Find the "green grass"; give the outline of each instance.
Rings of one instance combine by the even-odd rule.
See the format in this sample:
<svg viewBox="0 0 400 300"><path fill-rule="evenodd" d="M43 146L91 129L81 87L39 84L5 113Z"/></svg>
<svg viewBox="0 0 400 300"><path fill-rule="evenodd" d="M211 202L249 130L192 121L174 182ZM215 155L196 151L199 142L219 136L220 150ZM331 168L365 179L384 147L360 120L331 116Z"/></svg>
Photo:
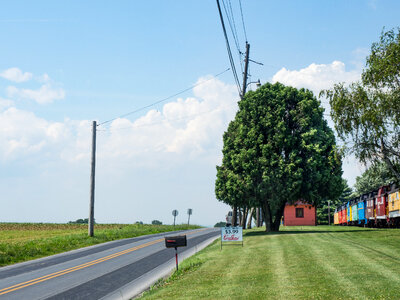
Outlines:
<svg viewBox="0 0 400 300"><path fill-rule="evenodd" d="M132 225L122 224L96 224L94 229L95 237L87 237L88 227L84 224L48 224L16 223L0 223L0 266L3 266L42 257L75 249L114 240L175 230L188 229L188 225L177 225L175 228L171 225L145 225L136 224ZM191 230L199 226L190 226Z"/></svg>
<svg viewBox="0 0 400 300"><path fill-rule="evenodd" d="M143 299L400 299L400 229L368 229L349 227L318 226L316 227L285 227L280 233L268 234L259 229L245 231L244 246L224 246L221 252L219 240L204 250L182 263L181 270L165 281L159 283L143 295Z"/></svg>

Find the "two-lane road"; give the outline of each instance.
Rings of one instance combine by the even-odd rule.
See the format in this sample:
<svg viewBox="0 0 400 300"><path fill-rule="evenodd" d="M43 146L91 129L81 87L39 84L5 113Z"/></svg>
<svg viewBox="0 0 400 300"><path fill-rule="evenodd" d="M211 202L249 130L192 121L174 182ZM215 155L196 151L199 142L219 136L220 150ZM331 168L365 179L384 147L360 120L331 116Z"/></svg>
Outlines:
<svg viewBox="0 0 400 300"><path fill-rule="evenodd" d="M150 283L155 281L161 275L165 275L174 265L175 249L165 249L164 236L186 234L188 246L184 248L179 248L180 259L194 253L200 246L204 246L206 242L216 238L219 234L218 230L212 228L151 235L116 241L64 253L15 265L0 268L0 299L114 299L129 298L140 292Z"/></svg>

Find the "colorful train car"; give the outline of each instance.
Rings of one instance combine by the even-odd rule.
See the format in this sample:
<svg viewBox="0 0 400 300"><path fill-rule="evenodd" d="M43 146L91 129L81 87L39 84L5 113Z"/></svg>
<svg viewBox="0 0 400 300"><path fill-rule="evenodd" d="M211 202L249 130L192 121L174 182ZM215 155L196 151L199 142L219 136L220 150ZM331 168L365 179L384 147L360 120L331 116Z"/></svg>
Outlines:
<svg viewBox="0 0 400 300"><path fill-rule="evenodd" d="M358 214L357 199L352 199L350 203L351 209L351 224L354 225L358 225Z"/></svg>
<svg viewBox="0 0 400 300"><path fill-rule="evenodd" d="M346 202L336 208L334 215L334 225L353 225L373 227L393 227L400 228L400 187L394 184L381 186L378 190L364 194L359 197Z"/></svg>
<svg viewBox="0 0 400 300"><path fill-rule="evenodd" d="M369 228L375 226L375 197L377 192L375 191L373 191L369 193L367 197L367 207L366 214L365 216L368 221Z"/></svg>
<svg viewBox="0 0 400 300"><path fill-rule="evenodd" d="M367 194L363 194L365 195L360 196L357 203L358 221L358 225L363 226L365 226L368 222L365 215L366 215L366 206Z"/></svg>
<svg viewBox="0 0 400 300"><path fill-rule="evenodd" d="M346 205L346 214L347 218L346 219L348 225L350 223L352 219L351 208L350 202L347 202Z"/></svg>
<svg viewBox="0 0 400 300"><path fill-rule="evenodd" d="M390 189L388 198L389 216L389 225L392 227L399 227L400 223L400 192L398 187L394 184L392 184Z"/></svg>
<svg viewBox="0 0 400 300"><path fill-rule="evenodd" d="M378 193L375 199L376 215L376 223L377 227L384 227L389 223L388 210L388 194L389 186L383 186L378 189Z"/></svg>
<svg viewBox="0 0 400 300"><path fill-rule="evenodd" d="M338 225L340 224L339 221L339 213L337 208L336 207L334 214L334 225Z"/></svg>

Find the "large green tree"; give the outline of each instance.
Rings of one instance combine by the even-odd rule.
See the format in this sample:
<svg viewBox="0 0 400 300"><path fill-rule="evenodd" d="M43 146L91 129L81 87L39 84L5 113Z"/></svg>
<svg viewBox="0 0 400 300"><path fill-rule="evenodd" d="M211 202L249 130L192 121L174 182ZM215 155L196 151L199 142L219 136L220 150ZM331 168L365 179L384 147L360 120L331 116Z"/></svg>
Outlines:
<svg viewBox="0 0 400 300"><path fill-rule="evenodd" d="M267 83L256 91L247 93L245 97L239 102L239 110L224 135L223 159L221 166L217 166L217 175L215 190L217 199L231 205L244 206L262 206L267 231L278 231L285 204L294 202L300 199L315 204L325 198L334 198L339 196L343 189L341 177L342 173L340 156L336 150L334 134L323 118L323 111L318 100L314 97L311 91L303 89L298 90L278 83L274 84Z"/></svg>
<svg viewBox="0 0 400 300"><path fill-rule="evenodd" d="M348 87L343 83L334 85L333 89L321 92L330 100L332 118L340 138L350 143L349 150L353 152L360 161L366 164L384 162L398 182L400 181L400 28L382 32L379 42L372 44L371 53L366 60L366 68L363 72L361 81L352 83Z"/></svg>

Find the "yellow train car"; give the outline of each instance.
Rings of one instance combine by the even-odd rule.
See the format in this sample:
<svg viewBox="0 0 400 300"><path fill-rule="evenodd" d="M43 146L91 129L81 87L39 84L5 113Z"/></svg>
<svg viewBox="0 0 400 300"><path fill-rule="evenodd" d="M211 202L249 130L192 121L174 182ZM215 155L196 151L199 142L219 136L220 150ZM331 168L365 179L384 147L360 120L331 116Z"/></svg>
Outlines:
<svg viewBox="0 0 400 300"><path fill-rule="evenodd" d="M389 218L392 219L399 219L400 217L400 195L399 188L395 187L397 186L393 184L391 187L391 189L389 192L388 202ZM397 221L398 224L399 220L397 220ZM392 220L395 221L396 221L396 220Z"/></svg>
<svg viewBox="0 0 400 300"><path fill-rule="evenodd" d="M335 225L339 225L339 213L336 211L335 210L334 217L334 223Z"/></svg>

